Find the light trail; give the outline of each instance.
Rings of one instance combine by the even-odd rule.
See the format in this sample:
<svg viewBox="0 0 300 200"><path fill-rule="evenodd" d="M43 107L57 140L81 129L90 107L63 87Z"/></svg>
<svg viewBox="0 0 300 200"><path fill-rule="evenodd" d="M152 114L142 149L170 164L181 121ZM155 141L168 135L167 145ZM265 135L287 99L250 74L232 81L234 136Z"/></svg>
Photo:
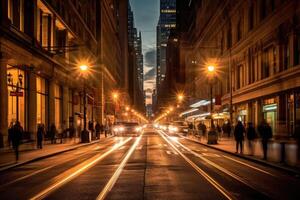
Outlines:
<svg viewBox="0 0 300 200"><path fill-rule="evenodd" d="M235 179L236 180L244 184L249 187L255 191L257 191L258 190L246 181L235 174L226 169L215 163L207 159L201 155L197 153L180 143L179 141L175 140L173 141L175 142L181 146L181 147L185 149L189 152L193 154L195 156L201 159L207 163L212 166ZM260 192L259 190L259 192L268 197L268 195L263 192ZM167 136L164 132L163 134Z"/></svg>
<svg viewBox="0 0 300 200"><path fill-rule="evenodd" d="M225 197L230 200L234 199L234 197L223 187L216 181L199 167L187 157L173 144L166 138L164 133L160 131L157 132L161 135L161 136L176 152L188 163L202 176L214 187Z"/></svg>
<svg viewBox="0 0 300 200"><path fill-rule="evenodd" d="M136 148L139 143L141 139L143 134L141 134L136 140L134 144L131 147L117 169L113 175L103 189L96 199L99 200L103 200L111 190L118 179L126 164L128 160Z"/></svg>
<svg viewBox="0 0 300 200"><path fill-rule="evenodd" d="M70 174L63 178L57 182L51 185L39 193L34 196L35 197L29 198L32 200L36 200L45 198L48 195L55 190L73 179L82 173L86 170L95 165L95 164L103 159L116 150L131 140L132 139L131 137L119 143L119 144L114 146L109 150L103 154L99 156L94 157L86 161L84 165Z"/></svg>
<svg viewBox="0 0 300 200"><path fill-rule="evenodd" d="M68 162L73 159L75 158L71 157L66 159L65 158L64 162L52 165L42 169L38 170L26 175L13 180L4 184L0 185L0 190L4 189L3 188L18 182L29 178L36 175L40 173L48 170L53 168L57 166ZM89 153L90 153L91 148L86 149L88 150L78 152L73 154L83 156ZM94 148L94 150L99 149L101 148L98 146ZM109 141L109 142L105 147L112 143L112 141Z"/></svg>

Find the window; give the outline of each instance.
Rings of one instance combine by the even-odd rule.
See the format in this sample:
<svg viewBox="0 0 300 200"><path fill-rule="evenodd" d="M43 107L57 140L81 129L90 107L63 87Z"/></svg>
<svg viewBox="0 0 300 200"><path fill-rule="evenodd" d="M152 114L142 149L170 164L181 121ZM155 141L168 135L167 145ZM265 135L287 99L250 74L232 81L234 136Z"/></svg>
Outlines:
<svg viewBox="0 0 300 200"><path fill-rule="evenodd" d="M11 66L7 66L7 74L11 76L11 82L8 82L8 123L15 122L17 121L17 117L24 129L25 125L25 106L26 88L26 84L25 72L22 70L15 68ZM21 96L16 96L11 94L13 93L10 92L14 92L17 90L17 86L19 92L23 92ZM22 76L22 84L20 84L19 78L19 76Z"/></svg>
<svg viewBox="0 0 300 200"><path fill-rule="evenodd" d="M240 40L242 36L242 29L241 20L239 20L237 24L237 41L241 41Z"/></svg>
<svg viewBox="0 0 300 200"><path fill-rule="evenodd" d="M254 7L252 3L249 8L248 21L249 25L248 23L249 27L249 31L253 29L254 25Z"/></svg>
<svg viewBox="0 0 300 200"><path fill-rule="evenodd" d="M300 63L300 35L298 35L295 37L294 50L294 65L299 65Z"/></svg>
<svg viewBox="0 0 300 200"><path fill-rule="evenodd" d="M275 74L276 72L276 53L277 55L276 48L274 46L270 46L264 50L263 57L262 75L262 78L266 78Z"/></svg>
<svg viewBox="0 0 300 200"><path fill-rule="evenodd" d="M60 129L59 128L61 127L62 113L62 94L61 87L59 85L55 84L54 89L55 105L55 124L56 128Z"/></svg>
<svg viewBox="0 0 300 200"><path fill-rule="evenodd" d="M266 1L265 0L261 0L260 3L260 19L261 21L266 17L267 13Z"/></svg>
<svg viewBox="0 0 300 200"><path fill-rule="evenodd" d="M228 49L231 48L232 44L232 38L231 25L229 25L229 27L227 31L227 47Z"/></svg>
<svg viewBox="0 0 300 200"><path fill-rule="evenodd" d="M244 70L244 68L245 70L244 65L238 65L237 68L237 89L239 89L245 86L245 81Z"/></svg>
<svg viewBox="0 0 300 200"><path fill-rule="evenodd" d="M46 102L48 94L46 84L46 80L40 77L37 77L36 79L37 97L37 123L40 124L46 124Z"/></svg>
<svg viewBox="0 0 300 200"><path fill-rule="evenodd" d="M8 0L8 17L11 21L14 26L15 27L21 31L23 32L24 30L24 0Z"/></svg>
<svg viewBox="0 0 300 200"><path fill-rule="evenodd" d="M283 69L285 70L289 68L290 66L290 57L289 42L287 38L283 47L283 55L284 53L283 58Z"/></svg>

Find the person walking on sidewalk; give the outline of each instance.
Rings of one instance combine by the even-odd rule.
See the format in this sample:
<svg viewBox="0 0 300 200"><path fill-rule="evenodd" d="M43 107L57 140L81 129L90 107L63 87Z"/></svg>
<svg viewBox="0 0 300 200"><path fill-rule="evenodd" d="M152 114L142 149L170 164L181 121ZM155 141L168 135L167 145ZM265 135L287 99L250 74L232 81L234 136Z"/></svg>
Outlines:
<svg viewBox="0 0 300 200"><path fill-rule="evenodd" d="M23 129L19 121L17 121L13 127L12 134L12 144L15 151L16 162L18 161L19 157L19 145L20 145L23 133Z"/></svg>
<svg viewBox="0 0 300 200"><path fill-rule="evenodd" d="M52 124L50 127L50 132L51 144L53 144L57 142L55 140L57 132L55 124Z"/></svg>
<svg viewBox="0 0 300 200"><path fill-rule="evenodd" d="M238 122L235 128L234 133L235 138L236 142L236 153L238 153L239 147L240 145L240 152L242 155L243 151L243 144L245 129L241 121L238 121Z"/></svg>
<svg viewBox="0 0 300 200"><path fill-rule="evenodd" d="M267 123L265 119L261 122L261 123L258 128L258 131L262 139L263 155L263 159L266 160L267 160L267 156L268 146L269 138L270 140L273 136L272 129L268 123Z"/></svg>
<svg viewBox="0 0 300 200"><path fill-rule="evenodd" d="M96 138L99 139L100 139L101 126L100 125L98 121L95 126L96 134Z"/></svg>
<svg viewBox="0 0 300 200"><path fill-rule="evenodd" d="M249 152L250 150L250 155L253 155L254 153L253 144L253 140L254 140L256 136L256 132L254 127L253 126L252 122L249 122L246 130L246 134L248 142Z"/></svg>
<svg viewBox="0 0 300 200"><path fill-rule="evenodd" d="M42 149L42 143L45 133L44 126L43 124L39 124L38 126L37 135L37 147L38 149Z"/></svg>

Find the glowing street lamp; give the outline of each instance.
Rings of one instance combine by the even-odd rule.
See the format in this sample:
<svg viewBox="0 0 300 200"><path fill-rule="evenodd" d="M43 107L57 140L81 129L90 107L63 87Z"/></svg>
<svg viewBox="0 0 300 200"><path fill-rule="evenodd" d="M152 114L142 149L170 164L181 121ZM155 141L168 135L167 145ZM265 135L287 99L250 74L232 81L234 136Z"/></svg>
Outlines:
<svg viewBox="0 0 300 200"><path fill-rule="evenodd" d="M207 68L209 73L213 73L215 70L215 66L211 65L210 64Z"/></svg>
<svg viewBox="0 0 300 200"><path fill-rule="evenodd" d="M81 137L81 141L84 142L89 142L89 134L87 130L87 115L86 117L87 109L86 92L86 80L84 77L84 103L83 101L84 105L84 129L81 134L82 134ZM87 65L83 64L84 65L80 65L79 68L81 72L87 72L89 68Z"/></svg>
<svg viewBox="0 0 300 200"><path fill-rule="evenodd" d="M177 100L180 102L182 102L184 98L184 95L182 94L178 94L177 96Z"/></svg>
<svg viewBox="0 0 300 200"><path fill-rule="evenodd" d="M214 78L215 66L213 65L209 65L207 68L209 76L210 75L212 75L210 84L209 83L210 87L210 105L211 121L211 129L213 132L213 125L214 127L212 114L213 110L213 95L212 97L213 93L212 95L213 91L213 81L212 79Z"/></svg>

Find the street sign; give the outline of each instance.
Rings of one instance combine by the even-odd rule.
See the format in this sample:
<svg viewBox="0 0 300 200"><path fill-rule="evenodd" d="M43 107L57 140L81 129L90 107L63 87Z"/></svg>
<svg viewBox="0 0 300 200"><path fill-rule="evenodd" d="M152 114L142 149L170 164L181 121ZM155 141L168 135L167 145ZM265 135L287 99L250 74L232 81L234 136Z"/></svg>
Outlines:
<svg viewBox="0 0 300 200"><path fill-rule="evenodd" d="M15 92L11 91L10 94L10 96L21 96L22 97L23 96L23 92Z"/></svg>

